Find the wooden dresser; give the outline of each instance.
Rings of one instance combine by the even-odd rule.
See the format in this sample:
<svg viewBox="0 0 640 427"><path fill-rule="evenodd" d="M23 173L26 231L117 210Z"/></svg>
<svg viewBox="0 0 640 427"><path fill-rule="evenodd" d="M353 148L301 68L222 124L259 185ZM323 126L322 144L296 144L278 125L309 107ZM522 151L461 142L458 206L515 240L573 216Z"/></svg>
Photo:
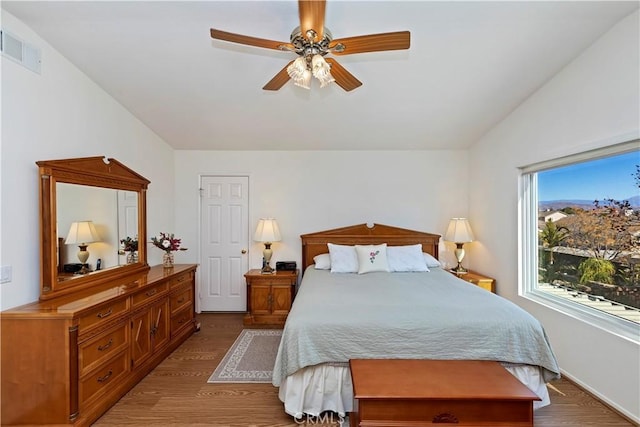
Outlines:
<svg viewBox="0 0 640 427"><path fill-rule="evenodd" d="M1 407L2 425L27 424L90 425L196 330L194 301L196 265L175 265L172 269L155 266L136 280L109 284L86 292L25 305L0 313L2 348L1 360L2 384L2 398Z"/></svg>

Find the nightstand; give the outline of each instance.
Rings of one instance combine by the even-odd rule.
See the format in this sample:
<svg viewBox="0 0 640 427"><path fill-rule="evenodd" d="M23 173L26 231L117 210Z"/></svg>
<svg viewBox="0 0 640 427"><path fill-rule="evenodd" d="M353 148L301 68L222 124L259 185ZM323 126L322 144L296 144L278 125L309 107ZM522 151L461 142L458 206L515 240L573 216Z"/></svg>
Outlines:
<svg viewBox="0 0 640 427"><path fill-rule="evenodd" d="M452 271L449 272L464 280L489 291L495 294L495 279L485 276L473 271L469 270L466 274L459 275Z"/></svg>
<svg viewBox="0 0 640 427"><path fill-rule="evenodd" d="M272 274L262 274L260 269L254 269L245 274L247 289L247 313L243 320L244 326L262 326L283 327L294 299L299 270L291 271L278 271Z"/></svg>

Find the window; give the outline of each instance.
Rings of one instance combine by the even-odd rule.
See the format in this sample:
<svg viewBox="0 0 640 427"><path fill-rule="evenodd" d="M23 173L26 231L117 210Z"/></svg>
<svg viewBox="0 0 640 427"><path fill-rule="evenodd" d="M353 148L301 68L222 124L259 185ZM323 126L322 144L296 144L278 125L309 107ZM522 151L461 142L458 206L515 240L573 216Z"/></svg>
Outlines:
<svg viewBox="0 0 640 427"><path fill-rule="evenodd" d="M524 167L521 176L521 242L522 292L526 297L543 303L635 341L640 341L640 139L634 141Z"/></svg>

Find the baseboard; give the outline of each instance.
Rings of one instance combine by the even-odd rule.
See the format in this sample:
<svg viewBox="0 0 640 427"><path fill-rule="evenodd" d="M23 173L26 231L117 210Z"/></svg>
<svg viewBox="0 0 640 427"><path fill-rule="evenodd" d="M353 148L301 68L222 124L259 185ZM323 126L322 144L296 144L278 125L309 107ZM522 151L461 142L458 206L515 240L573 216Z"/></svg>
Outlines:
<svg viewBox="0 0 640 427"><path fill-rule="evenodd" d="M617 405L611 401L605 396L575 378L561 369L561 373L563 378L594 398L611 410L631 423L640 426L640 418L635 417L635 416Z"/></svg>

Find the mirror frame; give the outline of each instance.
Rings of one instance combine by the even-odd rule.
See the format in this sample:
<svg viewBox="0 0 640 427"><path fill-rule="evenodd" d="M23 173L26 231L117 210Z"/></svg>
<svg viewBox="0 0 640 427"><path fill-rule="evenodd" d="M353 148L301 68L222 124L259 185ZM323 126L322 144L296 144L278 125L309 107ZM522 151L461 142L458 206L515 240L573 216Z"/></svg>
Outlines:
<svg viewBox="0 0 640 427"><path fill-rule="evenodd" d="M91 157L42 161L35 162L39 166L40 182L40 203L41 279L40 299L44 300L73 293L107 283L125 283L134 275L146 274L149 269L147 262L146 193L150 181L135 172L113 158L97 156ZM58 281L57 208L57 199L56 186L57 182L136 192L138 196L138 262L89 273L71 280Z"/></svg>

